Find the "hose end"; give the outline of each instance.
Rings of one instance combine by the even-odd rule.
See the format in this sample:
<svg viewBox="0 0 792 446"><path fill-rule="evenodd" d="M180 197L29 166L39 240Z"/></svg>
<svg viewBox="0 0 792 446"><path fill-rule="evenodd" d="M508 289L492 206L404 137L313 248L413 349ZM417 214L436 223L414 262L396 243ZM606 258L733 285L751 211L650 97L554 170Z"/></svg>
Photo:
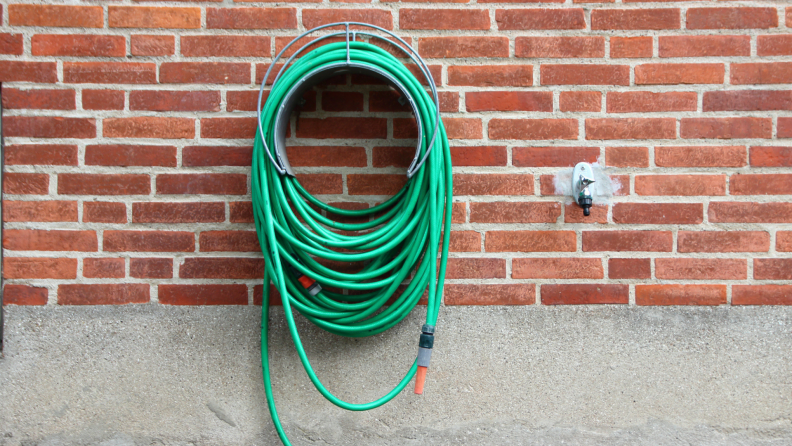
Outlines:
<svg viewBox="0 0 792 446"><path fill-rule="evenodd" d="M414 393L418 395L423 394L424 385L428 368L423 366L418 366L417 371L415 382L415 388Z"/></svg>

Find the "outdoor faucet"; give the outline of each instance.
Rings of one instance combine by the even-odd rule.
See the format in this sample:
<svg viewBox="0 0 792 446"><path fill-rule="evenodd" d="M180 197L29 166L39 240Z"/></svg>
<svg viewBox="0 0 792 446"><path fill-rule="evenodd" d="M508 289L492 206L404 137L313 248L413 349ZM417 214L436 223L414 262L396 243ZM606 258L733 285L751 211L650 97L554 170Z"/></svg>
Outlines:
<svg viewBox="0 0 792 446"><path fill-rule="evenodd" d="M592 168L588 163L582 162L576 165L573 171L572 179L573 183L573 192L577 202L583 209L584 216L589 216L591 207L593 202L593 198L590 185L595 182Z"/></svg>

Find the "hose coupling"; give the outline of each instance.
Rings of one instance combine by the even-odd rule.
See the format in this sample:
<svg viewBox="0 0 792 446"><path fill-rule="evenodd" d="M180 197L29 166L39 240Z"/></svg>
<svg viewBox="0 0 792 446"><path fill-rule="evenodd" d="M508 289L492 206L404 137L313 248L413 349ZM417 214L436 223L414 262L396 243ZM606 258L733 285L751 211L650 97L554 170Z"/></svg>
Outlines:
<svg viewBox="0 0 792 446"><path fill-rule="evenodd" d="M318 294L322 289L321 285L313 279L301 273L301 272L290 265L289 264L289 268L295 277L302 286L306 289L310 296L314 296Z"/></svg>
<svg viewBox="0 0 792 446"><path fill-rule="evenodd" d="M422 333L419 340L419 349L417 359L417 363L418 367L416 377L415 389L414 394L422 394L433 348L435 327L432 325L424 324L422 327Z"/></svg>

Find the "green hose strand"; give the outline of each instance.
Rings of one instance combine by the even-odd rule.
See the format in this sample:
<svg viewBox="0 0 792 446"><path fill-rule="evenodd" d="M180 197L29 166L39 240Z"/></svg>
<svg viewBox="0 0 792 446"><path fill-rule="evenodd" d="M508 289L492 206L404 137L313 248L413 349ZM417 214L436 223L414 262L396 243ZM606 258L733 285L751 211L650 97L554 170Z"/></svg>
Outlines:
<svg viewBox="0 0 792 446"><path fill-rule="evenodd" d="M449 147L444 127L440 121L436 140L425 163L395 196L379 205L361 210L345 210L325 204L306 191L294 177L280 174L270 161L260 138L255 141L252 166L252 198L257 234L266 262L262 311L261 341L263 376L269 411L278 434L284 445L291 445L281 425L273 398L268 351L269 284L270 279L281 295L288 328L305 371L319 392L335 405L348 410L357 411L373 409L393 399L414 377L417 367L414 361L400 382L388 393L376 400L365 404L355 404L343 401L329 392L317 377L307 357L295 324L293 309L318 326L334 334L350 337L365 337L380 333L396 325L408 315L428 289L426 324L436 325L442 295L449 244L452 198L452 179ZM423 129L420 156L426 153L436 122L435 103L418 81L400 61L382 49L364 42L350 42L349 54L352 61L387 71L403 84L417 103ZM296 61L271 90L261 115L268 148L274 147L274 120L284 96L294 84L316 67L347 60L347 43L341 42L321 46ZM324 289L314 296L309 294L289 267L318 282ZM363 269L354 273L333 270L324 260L334 262L361 262ZM322 215L316 208L326 211L327 215L361 219L362 223L342 223ZM438 267L437 251L442 252Z"/></svg>

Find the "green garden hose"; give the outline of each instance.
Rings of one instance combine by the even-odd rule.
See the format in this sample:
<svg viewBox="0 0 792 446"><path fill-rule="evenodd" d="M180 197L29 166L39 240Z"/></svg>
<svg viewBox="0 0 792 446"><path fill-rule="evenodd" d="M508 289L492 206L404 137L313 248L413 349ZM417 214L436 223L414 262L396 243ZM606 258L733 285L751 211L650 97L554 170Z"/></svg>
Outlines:
<svg viewBox="0 0 792 446"><path fill-rule="evenodd" d="M421 352L429 349L441 302L449 244L452 198L452 179L449 146L435 103L419 82L401 62L383 49L368 43L348 40L321 46L296 60L275 82L260 113L261 135L255 140L252 168L252 198L257 234L266 263L262 310L261 341L263 376L269 410L278 435L284 444L290 444L279 419L272 393L268 350L269 284L271 280L281 297L288 328L305 371L319 392L335 405L351 411L371 410L391 400L407 386L418 370L418 360L412 364L401 381L389 392L375 401L363 404L345 402L330 393L316 375L307 357L295 324L293 309L329 333L350 337L364 337L378 334L396 325L410 313L428 289L426 320L421 337ZM285 174L274 162L278 155L274 150L278 131L275 121L284 100L292 89L310 75L323 67L351 62L365 70L388 73L402 85L416 106L421 134L418 153L425 161L396 195L376 206L360 210L346 210L326 204L310 194L292 175ZM354 273L333 270L327 262L360 262L361 269ZM362 223L337 222L332 216L343 220L356 217Z"/></svg>

